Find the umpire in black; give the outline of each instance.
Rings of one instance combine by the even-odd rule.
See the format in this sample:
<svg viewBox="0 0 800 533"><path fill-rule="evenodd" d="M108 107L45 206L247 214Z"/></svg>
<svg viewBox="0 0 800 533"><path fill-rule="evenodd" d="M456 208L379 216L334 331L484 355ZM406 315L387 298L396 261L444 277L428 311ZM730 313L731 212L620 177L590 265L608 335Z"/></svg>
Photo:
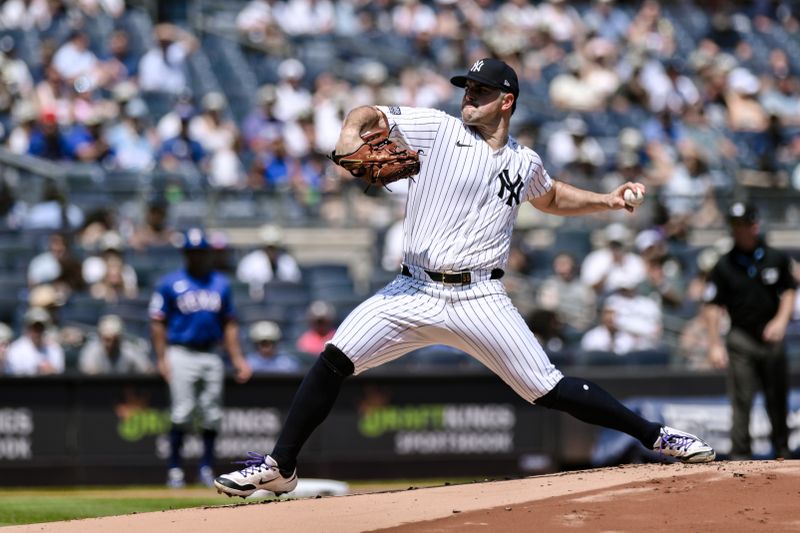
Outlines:
<svg viewBox="0 0 800 533"><path fill-rule="evenodd" d="M772 430L771 439L773 450L778 457L789 457L787 420L788 380L787 360L784 342L785 332L792 313L796 284L791 273L790 259L787 255L766 245L760 234L760 225L757 211L750 203L736 202L728 209L728 219L734 244L730 252L721 257L711 273L705 291L703 312L710 340L709 358L712 365L718 368L728 367L728 392L732 406L731 459L751 459L750 412L757 389L762 388ZM720 336L720 315L724 307L730 316L731 327L724 344Z"/></svg>

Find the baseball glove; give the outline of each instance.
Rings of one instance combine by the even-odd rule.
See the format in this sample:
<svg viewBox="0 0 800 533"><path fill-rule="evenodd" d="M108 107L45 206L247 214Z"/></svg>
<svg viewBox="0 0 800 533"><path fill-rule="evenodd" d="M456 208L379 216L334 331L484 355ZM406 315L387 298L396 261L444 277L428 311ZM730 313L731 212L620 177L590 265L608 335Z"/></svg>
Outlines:
<svg viewBox="0 0 800 533"><path fill-rule="evenodd" d="M384 186L399 180L409 178L419 173L420 169L420 162L418 152L400 145L397 141L389 139L390 131L385 128L381 128L377 130L366 132L360 136L364 142L357 149L347 154L341 154L331 153L330 158L334 163L344 168L354 176L363 179L368 185L379 185Z"/></svg>

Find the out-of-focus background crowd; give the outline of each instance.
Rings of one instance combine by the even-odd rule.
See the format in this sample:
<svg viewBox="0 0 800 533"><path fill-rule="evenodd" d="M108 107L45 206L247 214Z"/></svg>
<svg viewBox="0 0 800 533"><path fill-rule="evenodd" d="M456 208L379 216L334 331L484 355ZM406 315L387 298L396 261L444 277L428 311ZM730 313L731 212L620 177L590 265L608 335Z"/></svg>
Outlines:
<svg viewBox="0 0 800 533"><path fill-rule="evenodd" d="M153 372L146 306L158 277L183 265L175 235L191 225L209 229L219 268L229 276L251 365L265 372L295 371L310 363L349 310L396 275L401 257L403 186L364 192L362 184L346 179L327 159L348 109L365 104L435 107L458 115L461 92L447 81L482 56L498 56L516 68L522 88L511 134L540 153L551 176L591 190L608 191L628 179L647 184L647 202L636 212L565 220L522 208L505 281L514 302L554 361L561 365L659 365L706 369L707 333L697 317L706 274L729 245L724 214L732 200L746 198L759 207L768 241L800 258L800 4L789 1L656 1L328 0L179 1L67 0L5 0L0 7L0 372L11 374ZM431 347L393 363L410 368L474 368L469 356L446 347ZM790 361L800 361L800 321L788 330Z"/></svg>

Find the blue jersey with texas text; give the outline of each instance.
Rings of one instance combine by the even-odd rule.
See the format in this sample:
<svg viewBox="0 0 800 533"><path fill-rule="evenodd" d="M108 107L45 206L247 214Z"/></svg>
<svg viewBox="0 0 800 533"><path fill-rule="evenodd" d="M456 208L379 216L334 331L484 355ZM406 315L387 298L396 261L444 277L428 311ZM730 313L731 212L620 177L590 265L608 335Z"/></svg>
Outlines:
<svg viewBox="0 0 800 533"><path fill-rule="evenodd" d="M165 321L167 325L167 341L171 344L180 344L201 345L212 344L221 340L223 336L223 327L226 321L235 317L235 312L232 299L230 285L226 277L217 272L211 272L204 278L194 278L182 269L165 276L160 280L150 301L149 312L151 319Z"/></svg>

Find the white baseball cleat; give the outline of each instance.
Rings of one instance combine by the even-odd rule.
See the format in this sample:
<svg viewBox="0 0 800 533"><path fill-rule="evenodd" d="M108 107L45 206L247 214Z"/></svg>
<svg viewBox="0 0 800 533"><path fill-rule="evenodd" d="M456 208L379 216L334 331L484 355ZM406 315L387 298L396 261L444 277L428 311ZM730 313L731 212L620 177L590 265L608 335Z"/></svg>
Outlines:
<svg viewBox="0 0 800 533"><path fill-rule="evenodd" d="M277 496L293 491L297 486L298 478L295 470L289 478L285 477L280 473L277 462L270 455L265 456L254 452L248 452L248 459L241 462L246 468L218 476L213 482L219 493L224 493L230 496L239 496L243 498L249 496L259 490L266 490L272 492Z"/></svg>
<svg viewBox="0 0 800 533"><path fill-rule="evenodd" d="M663 455L675 458L685 463L701 463L710 462L714 460L716 456L714 449L700 438L696 436L664 425L660 430L660 434L653 446L653 450Z"/></svg>

